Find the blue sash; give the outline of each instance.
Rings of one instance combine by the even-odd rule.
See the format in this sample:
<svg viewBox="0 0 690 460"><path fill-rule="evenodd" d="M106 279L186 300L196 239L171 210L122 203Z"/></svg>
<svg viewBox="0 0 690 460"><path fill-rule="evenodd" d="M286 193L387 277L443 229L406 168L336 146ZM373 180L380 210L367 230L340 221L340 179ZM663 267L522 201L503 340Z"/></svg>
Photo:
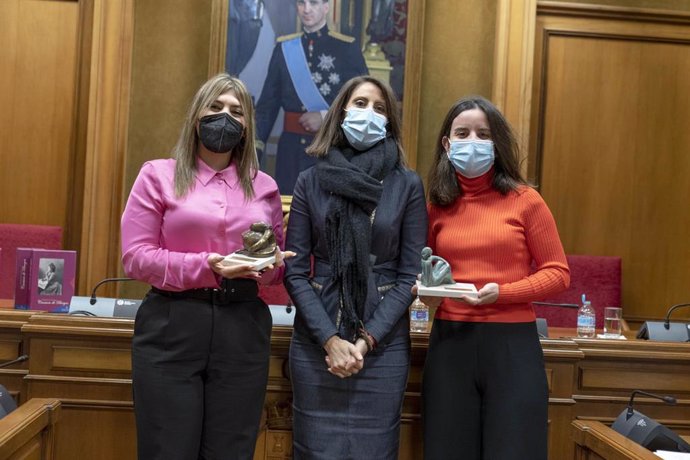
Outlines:
<svg viewBox="0 0 690 460"><path fill-rule="evenodd" d="M282 42L281 46L288 71L294 87L300 100L307 111L312 112L327 110L329 106L322 96L312 78L311 73L308 67L306 58L300 37Z"/></svg>

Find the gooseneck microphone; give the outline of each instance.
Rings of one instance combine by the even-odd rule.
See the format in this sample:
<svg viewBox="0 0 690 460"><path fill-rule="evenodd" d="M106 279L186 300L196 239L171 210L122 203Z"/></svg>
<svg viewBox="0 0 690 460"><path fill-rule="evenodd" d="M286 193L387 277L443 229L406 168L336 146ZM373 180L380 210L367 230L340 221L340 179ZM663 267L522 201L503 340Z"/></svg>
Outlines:
<svg viewBox="0 0 690 460"><path fill-rule="evenodd" d="M20 362L26 361L29 357L28 355L24 354L14 359L0 364L0 368L2 368L7 367Z"/></svg>
<svg viewBox="0 0 690 460"><path fill-rule="evenodd" d="M132 281L136 281L132 278L107 278L100 281L96 284L92 290L91 296L89 301L90 305L94 305L97 301L96 296L96 292L97 288L106 283L111 282Z"/></svg>
<svg viewBox="0 0 690 460"><path fill-rule="evenodd" d="M570 303L555 303L551 302L533 301L532 304L535 305L545 306L560 307L566 308L579 309L581 305Z"/></svg>
<svg viewBox="0 0 690 460"><path fill-rule="evenodd" d="M666 395L659 395L640 390L633 390L631 394L629 402L627 407L626 420L630 419L634 413L633 404L634 398L636 394L641 394L661 400L670 405L676 405L677 401L674 397Z"/></svg>
<svg viewBox="0 0 690 460"><path fill-rule="evenodd" d="M673 311L681 307L686 307L690 306L690 303L680 303L682 304L677 304L670 307L666 315L664 323L664 328L667 330L671 329L670 328L670 317Z"/></svg>

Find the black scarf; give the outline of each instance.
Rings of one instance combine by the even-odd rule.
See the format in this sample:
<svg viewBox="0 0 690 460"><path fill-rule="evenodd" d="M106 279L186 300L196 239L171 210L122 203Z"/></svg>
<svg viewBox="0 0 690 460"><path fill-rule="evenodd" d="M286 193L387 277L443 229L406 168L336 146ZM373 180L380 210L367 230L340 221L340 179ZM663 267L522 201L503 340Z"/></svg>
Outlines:
<svg viewBox="0 0 690 460"><path fill-rule="evenodd" d="M367 151L359 152L348 147L342 148L331 148L326 156L319 159L316 165L317 178L322 189L331 193L330 205L326 215L325 232L329 253L332 275L339 285L340 306L345 324L355 337L360 324L367 295L367 282L370 264L371 242L371 229L375 210L378 205L383 189L382 181L399 163L397 143L389 137L375 145Z"/></svg>

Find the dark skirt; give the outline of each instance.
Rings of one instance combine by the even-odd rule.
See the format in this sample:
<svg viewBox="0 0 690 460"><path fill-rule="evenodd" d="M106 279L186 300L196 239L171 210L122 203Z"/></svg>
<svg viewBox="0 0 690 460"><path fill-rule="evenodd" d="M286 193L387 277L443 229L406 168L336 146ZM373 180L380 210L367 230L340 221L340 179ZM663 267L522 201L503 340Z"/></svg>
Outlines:
<svg viewBox="0 0 690 460"><path fill-rule="evenodd" d="M344 380L329 373L325 361L326 353L321 346L293 336L290 351L290 369L293 391L293 459L397 459L398 455L401 409L408 376L410 345L408 337L401 337L381 348L367 354L364 359L364 368L357 374Z"/></svg>

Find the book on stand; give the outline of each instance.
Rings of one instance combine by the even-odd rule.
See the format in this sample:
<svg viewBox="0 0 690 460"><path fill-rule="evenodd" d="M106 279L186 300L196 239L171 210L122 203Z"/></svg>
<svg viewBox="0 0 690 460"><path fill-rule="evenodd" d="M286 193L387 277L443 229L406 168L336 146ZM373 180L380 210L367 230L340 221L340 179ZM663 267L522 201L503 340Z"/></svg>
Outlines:
<svg viewBox="0 0 690 460"><path fill-rule="evenodd" d="M32 248L17 248L16 261L15 309L38 310L61 313L68 311L70 302L75 290L76 262L76 251L60 250L51 250Z"/></svg>

